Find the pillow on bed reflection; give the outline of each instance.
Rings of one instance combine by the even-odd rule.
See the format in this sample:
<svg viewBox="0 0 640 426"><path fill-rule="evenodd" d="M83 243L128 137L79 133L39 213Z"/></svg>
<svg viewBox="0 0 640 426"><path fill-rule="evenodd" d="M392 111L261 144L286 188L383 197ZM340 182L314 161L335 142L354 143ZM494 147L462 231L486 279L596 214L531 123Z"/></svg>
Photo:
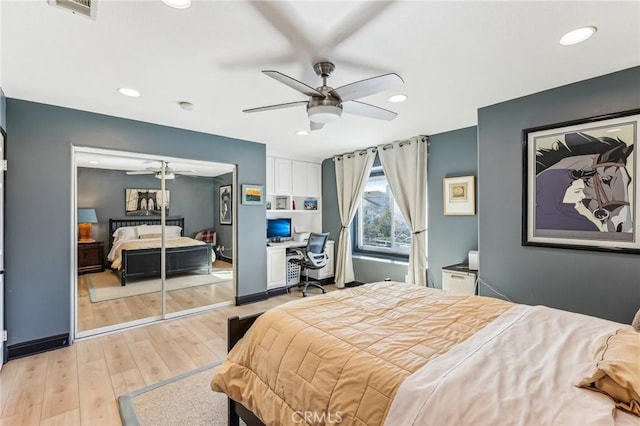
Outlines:
<svg viewBox="0 0 640 426"><path fill-rule="evenodd" d="M121 227L116 229L112 235L114 238L114 242L122 240L126 240L135 239L138 237L137 230L137 226L131 227Z"/></svg>
<svg viewBox="0 0 640 426"><path fill-rule="evenodd" d="M579 382L577 386L603 393L613 398L617 407L640 417L640 334L632 329L619 329L613 334L606 336L598 347L595 356L595 364L590 375Z"/></svg>

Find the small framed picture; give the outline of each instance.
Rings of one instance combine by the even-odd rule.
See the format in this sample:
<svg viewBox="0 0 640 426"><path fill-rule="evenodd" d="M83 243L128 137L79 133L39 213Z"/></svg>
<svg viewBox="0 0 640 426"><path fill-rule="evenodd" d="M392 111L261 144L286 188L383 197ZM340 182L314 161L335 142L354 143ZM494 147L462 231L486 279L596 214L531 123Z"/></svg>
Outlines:
<svg viewBox="0 0 640 426"><path fill-rule="evenodd" d="M445 178L443 181L443 197L444 215L475 215L475 193L474 176L464 176L460 177Z"/></svg>
<svg viewBox="0 0 640 426"><path fill-rule="evenodd" d="M242 204L247 205L264 205L264 189L262 185L258 185L242 184Z"/></svg>
<svg viewBox="0 0 640 426"><path fill-rule="evenodd" d="M316 199L305 199L303 204L304 206L304 210L317 210L318 208L318 200Z"/></svg>

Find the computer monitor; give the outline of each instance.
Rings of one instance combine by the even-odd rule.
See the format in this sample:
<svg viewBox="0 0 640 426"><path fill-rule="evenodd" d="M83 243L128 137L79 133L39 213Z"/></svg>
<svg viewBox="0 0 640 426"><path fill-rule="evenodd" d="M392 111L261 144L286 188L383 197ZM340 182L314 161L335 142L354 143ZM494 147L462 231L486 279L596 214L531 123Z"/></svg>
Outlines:
<svg viewBox="0 0 640 426"><path fill-rule="evenodd" d="M271 241L278 241L283 238L291 238L292 235L291 230L291 218L277 218L275 219L267 219L267 238Z"/></svg>

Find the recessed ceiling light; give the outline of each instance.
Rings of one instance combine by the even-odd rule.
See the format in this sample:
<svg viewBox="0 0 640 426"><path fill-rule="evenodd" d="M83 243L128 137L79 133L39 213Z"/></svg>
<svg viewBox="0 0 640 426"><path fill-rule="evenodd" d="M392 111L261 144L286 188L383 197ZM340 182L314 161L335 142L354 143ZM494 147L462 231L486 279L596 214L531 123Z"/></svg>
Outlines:
<svg viewBox="0 0 640 426"><path fill-rule="evenodd" d="M388 98L388 101L394 103L398 103L403 102L407 99L407 95L401 94L395 94L397 95L393 95Z"/></svg>
<svg viewBox="0 0 640 426"><path fill-rule="evenodd" d="M191 4L191 0L162 0L163 3L173 8L179 9L183 9L188 8Z"/></svg>
<svg viewBox="0 0 640 426"><path fill-rule="evenodd" d="M305 136L309 134L309 132L304 130L299 130L301 131L297 131L296 134L300 136Z"/></svg>
<svg viewBox="0 0 640 426"><path fill-rule="evenodd" d="M194 105L192 103L184 101L180 101L182 102L179 102L179 106L184 110L190 111L194 109Z"/></svg>
<svg viewBox="0 0 640 426"><path fill-rule="evenodd" d="M122 87L124 88L119 88L118 91L120 94L131 97L138 97L140 96L140 92L137 91L137 90L129 88L126 88Z"/></svg>
<svg viewBox="0 0 640 426"><path fill-rule="evenodd" d="M582 42L586 40L592 36L597 30L597 28L593 26L589 26L585 27L582 27L571 31L565 34L560 40L560 44L565 46L574 45Z"/></svg>
<svg viewBox="0 0 640 426"><path fill-rule="evenodd" d="M90 161L89 162L89 163L95 165L99 164L99 162L94 160Z"/></svg>

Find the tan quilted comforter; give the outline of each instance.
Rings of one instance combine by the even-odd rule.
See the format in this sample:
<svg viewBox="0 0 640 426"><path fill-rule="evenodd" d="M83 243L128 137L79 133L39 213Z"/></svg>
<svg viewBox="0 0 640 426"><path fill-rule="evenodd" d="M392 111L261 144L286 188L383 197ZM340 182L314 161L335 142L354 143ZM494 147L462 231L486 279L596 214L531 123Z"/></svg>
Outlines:
<svg viewBox="0 0 640 426"><path fill-rule="evenodd" d="M150 248L161 248L161 238L143 238L145 239L128 240L120 242L115 248L113 261L111 265L112 269L120 270L122 265L122 250L130 250ZM179 237L175 238L170 238L166 240L166 247L185 247L205 244L204 242L187 237Z"/></svg>
<svg viewBox="0 0 640 426"><path fill-rule="evenodd" d="M328 416L340 417L344 425L379 425L383 423L398 387L404 379L435 357L446 352L454 345L467 339L514 305L497 299L450 294L437 290L400 283L385 282L332 292L324 296L305 298L279 306L260 316L246 335L230 352L227 359L217 370L211 384L213 390L223 392L252 411L267 425L300 424L304 413L314 413L315 419L312 424L327 423Z"/></svg>

